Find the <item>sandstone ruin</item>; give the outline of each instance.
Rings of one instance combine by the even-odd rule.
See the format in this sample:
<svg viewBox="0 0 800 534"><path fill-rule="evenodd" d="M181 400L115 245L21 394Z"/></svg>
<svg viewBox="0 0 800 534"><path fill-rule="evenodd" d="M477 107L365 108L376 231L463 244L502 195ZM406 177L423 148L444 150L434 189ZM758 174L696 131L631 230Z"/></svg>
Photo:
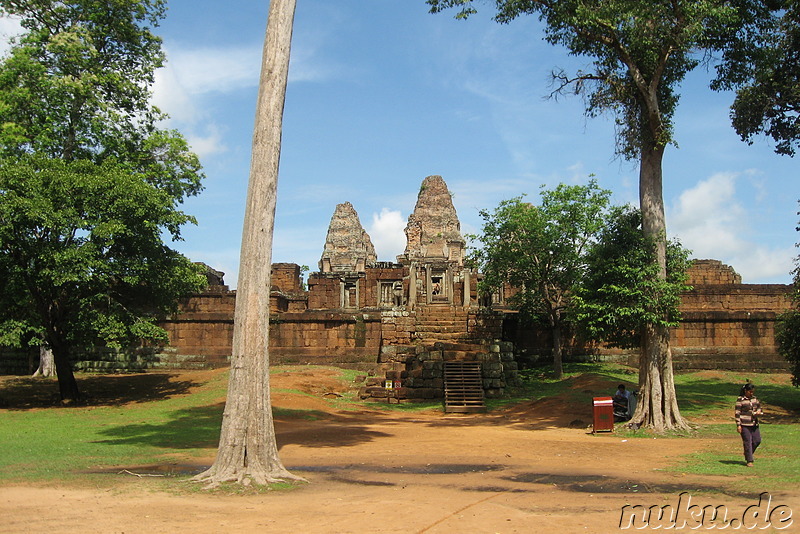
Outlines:
<svg viewBox="0 0 800 534"><path fill-rule="evenodd" d="M309 275L307 291L301 288L299 267L294 264L273 264L271 305L270 358L275 363L317 363L356 367L375 372L362 394L392 398L438 398L444 396L445 367L454 362L478 362L485 396L499 395L514 380L518 366L549 358L548 331L517 328L514 312L504 307L502 295L495 295L489 307L480 301L476 289L479 274L464 266L465 243L446 182L438 175L423 180L413 213L408 217L406 249L394 262L377 261L369 236L365 232L352 205L345 203L335 208L318 271ZM743 284L733 269L715 260L695 260L682 302L683 322L672 333L675 368L784 369L787 363L776 353L774 334L775 315L791 307L791 286ZM211 292L188 299L182 314L164 324L170 331L174 358L197 358L198 364L227 365L234 292ZM637 365L636 352L573 346L565 359L611 360Z"/></svg>
<svg viewBox="0 0 800 534"><path fill-rule="evenodd" d="M319 272L309 274L307 289L303 287L299 265L282 263L272 265L270 355L272 363L329 364L360 368L373 373L362 394L393 399L443 398L446 369L462 364L477 365L478 381L485 396L496 396L516 380L517 367L550 358L548 332L517 327L515 313L504 306L502 295L494 295L490 302L482 301L476 291L478 275L464 265L465 243L447 185L440 176L428 176L421 185L416 205L405 229L407 246L394 262L378 261L371 241L351 203L336 205L319 263ZM786 363L776 352L774 329L776 315L791 308L791 286L778 284L744 284L732 268L714 260L695 260L687 283L693 288L682 295L682 323L672 331L672 345L676 369L786 369ZM209 290L183 301L180 313L162 322L170 335L170 345L155 353L79 362L79 368L106 370L157 367L203 367L227 365L231 349L235 295L223 283L221 274L209 269ZM564 359L612 360L637 365L637 353L591 347L569 346Z"/></svg>

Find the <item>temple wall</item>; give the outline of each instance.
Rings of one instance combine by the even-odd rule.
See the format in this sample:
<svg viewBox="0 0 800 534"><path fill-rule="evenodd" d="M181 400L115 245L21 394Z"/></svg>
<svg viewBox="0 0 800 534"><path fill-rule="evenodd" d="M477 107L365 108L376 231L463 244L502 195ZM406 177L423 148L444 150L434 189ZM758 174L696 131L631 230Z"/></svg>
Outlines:
<svg viewBox="0 0 800 534"><path fill-rule="evenodd" d="M183 300L180 305L180 312L160 323L160 326L166 330L171 343L164 353L166 361L175 356L179 360L185 357L198 357L206 362L209 367L220 367L228 364L231 351L235 297L235 290L225 292L204 293Z"/></svg>
<svg viewBox="0 0 800 534"><path fill-rule="evenodd" d="M779 313L791 308L790 285L745 285L737 286L697 286L683 296L683 319L680 326L672 330L671 337L676 369L726 368L764 369L785 368L787 363L777 354L774 333L775 319ZM414 342L414 314L397 310L372 311L355 313L335 310L334 302L338 302L339 279L326 297L332 309L274 314L271 329L271 358L277 362L293 363L376 362L382 346L403 345ZM203 355L214 365L223 364L229 352L232 333L233 295L233 291L227 295L201 295L187 300L180 315L163 324L169 332L173 349L180 355ZM518 350L530 353L534 359L548 358L549 338L546 330L526 329L512 334ZM596 350L602 358L636 364L637 353L613 349ZM566 359L583 357L590 349L583 345L571 344L567 349ZM383 276L393 279L397 272L385 272L368 276L365 285L369 287ZM316 300L309 294L309 305ZM375 295L364 297L374 301Z"/></svg>
<svg viewBox="0 0 800 534"><path fill-rule="evenodd" d="M309 291L308 305L309 309L334 309L339 308L340 300L340 280L339 276L324 276L319 273L315 273L310 276L308 281Z"/></svg>
<svg viewBox="0 0 800 534"><path fill-rule="evenodd" d="M297 293L302 291L300 273L301 275L301 269L299 265L291 263L277 263L272 265L271 274L271 282L272 286L279 288L286 293Z"/></svg>
<svg viewBox="0 0 800 534"><path fill-rule="evenodd" d="M270 356L273 363L308 363L370 366L378 363L385 354L391 356L391 347L413 346L422 334L421 311L377 306L381 282L403 281L403 293L408 296L408 268L393 263L370 268L353 279L358 283L358 308L340 310L341 273L312 274L309 280L309 292L302 292L299 267L292 264L276 265L271 299ZM670 333L676 370L722 368L750 370L787 369L787 363L777 354L774 332L776 316L792 307L791 296L792 286L737 284L735 271L717 262L702 260L689 272L693 287L682 296L682 323ZM160 322L170 337L170 345L159 350L139 351L136 356L107 353L103 362L79 362L88 370L216 367L228 365L232 342L235 293L224 286L212 286L208 291L182 300L179 313ZM520 362L549 358L549 334L545 329L513 328L513 314L508 314L502 338L514 342ZM618 361L636 365L638 357L635 351L586 347L572 340L564 359L594 359ZM464 320L464 338L493 340L500 337L500 323L485 320L475 307ZM23 351L15 358L6 350L0 364L0 373L24 373L31 364L29 355ZM454 297L464 292L457 282ZM456 297L453 308L457 310L462 298Z"/></svg>
<svg viewBox="0 0 800 534"><path fill-rule="evenodd" d="M381 313L345 313L310 310L302 313L287 313L272 317L270 328L270 359L271 363L312 364L372 364L377 361L382 339Z"/></svg>
<svg viewBox="0 0 800 534"><path fill-rule="evenodd" d="M677 370L700 369L722 369L759 370L788 369L788 364L778 353L774 335L776 318L779 314L792 308L792 286L779 284L741 284L741 277L731 268L716 260L695 260L688 273L689 277L687 284L692 287L682 295L680 307L682 318L680 325L670 331L674 365ZM518 329L511 323L509 334L524 358L534 361L549 359L550 336L546 329ZM638 366L638 351L603 347L593 349L570 337L565 348L565 359L596 359L621 362L633 366Z"/></svg>

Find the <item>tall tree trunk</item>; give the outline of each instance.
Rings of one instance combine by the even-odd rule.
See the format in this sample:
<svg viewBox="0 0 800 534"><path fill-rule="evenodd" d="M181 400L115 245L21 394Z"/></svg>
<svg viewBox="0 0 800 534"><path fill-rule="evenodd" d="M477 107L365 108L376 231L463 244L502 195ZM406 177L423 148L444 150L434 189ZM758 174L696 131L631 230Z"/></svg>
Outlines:
<svg viewBox="0 0 800 534"><path fill-rule="evenodd" d="M636 409L631 421L633 424L647 426L657 431L688 428L688 424L682 417L679 410L675 391L672 360L669 337L669 328L658 325L649 325L643 334L639 370L639 396ZM666 228L662 189L662 163L664 151L663 145L653 149L646 148L642 150L639 185L643 232L655 245L660 278L666 279Z"/></svg>
<svg viewBox="0 0 800 534"><path fill-rule="evenodd" d="M268 345L270 272L283 111L288 74L292 29L296 0L271 0L264 48L251 160L251 166L240 258L240 265L234 321L233 349L227 399L223 417L218 454L213 465L195 478L212 487L224 482L265 484L282 480L303 480L287 472L278 456L270 398Z"/></svg>

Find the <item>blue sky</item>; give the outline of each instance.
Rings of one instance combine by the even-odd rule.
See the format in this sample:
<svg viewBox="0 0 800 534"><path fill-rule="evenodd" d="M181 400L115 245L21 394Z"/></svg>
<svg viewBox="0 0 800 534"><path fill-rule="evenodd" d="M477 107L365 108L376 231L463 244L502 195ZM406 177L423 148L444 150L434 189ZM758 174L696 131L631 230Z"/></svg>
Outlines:
<svg viewBox="0 0 800 534"><path fill-rule="evenodd" d="M480 231L479 209L494 207L502 200L527 193L534 202L541 185L585 183L593 173L602 187L612 190L614 203L638 203L636 164L614 159L614 133L612 117L585 118L580 97L549 99L549 72L559 66L573 71L588 63L542 41L541 25L530 16L502 26L490 20L490 8L467 21L455 21L450 13L429 15L424 0L298 0L285 114L273 260L317 267L335 204L350 200L375 245L380 261L393 261L406 245L403 231L423 178L439 173L449 185L465 234ZM170 0L168 16L159 29L169 64L159 72L153 100L172 116L168 125L184 132L201 158L207 177L203 194L186 202L186 210L198 217L199 225L186 229L177 249L226 273L226 283L235 287L257 85L268 2ZM749 283L790 283L796 249L797 201L800 195L796 160L775 154L765 138L748 147L733 132L727 115L732 95L711 92L707 86L710 74L700 69L682 84L675 136L679 147L669 147L664 160L664 195L669 235L679 237L695 258L714 258L730 265Z"/></svg>

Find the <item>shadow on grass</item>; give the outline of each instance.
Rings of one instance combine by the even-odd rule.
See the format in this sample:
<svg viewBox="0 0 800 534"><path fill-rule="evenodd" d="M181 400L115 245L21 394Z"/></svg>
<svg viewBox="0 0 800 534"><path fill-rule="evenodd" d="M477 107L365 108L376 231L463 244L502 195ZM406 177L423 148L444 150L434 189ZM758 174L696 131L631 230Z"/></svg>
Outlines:
<svg viewBox="0 0 800 534"><path fill-rule="evenodd" d="M151 447L177 449L212 448L218 445L221 421L224 404L219 404L178 410L173 412L170 420L157 423L146 422L138 423L130 423L105 429L99 432L110 439L95 441L107 445L146 445Z"/></svg>
<svg viewBox="0 0 800 534"><path fill-rule="evenodd" d="M219 440L224 403L173 411L169 420L156 423L146 422L116 426L100 431L107 439L96 441L105 445L142 445L166 449L178 449L217 448ZM314 411L275 409L276 437L279 449L290 444L315 448L333 448L359 445L390 434L369 430L363 422L363 416L357 417L348 415L328 416L324 419L316 419Z"/></svg>
<svg viewBox="0 0 800 534"><path fill-rule="evenodd" d="M78 405L87 405L98 406L148 402L168 398L172 396L186 394L203 383L190 380L176 380L174 376L168 373L144 373L125 375L76 375L78 386L84 398ZM55 379L23 377L4 377L0 384L0 405L6 409L19 410L61 406L58 385Z"/></svg>
<svg viewBox="0 0 800 534"><path fill-rule="evenodd" d="M707 411L709 407L724 408L729 408L732 421L735 404L742 384L716 378L714 379L698 379L684 380L678 379L677 390L679 406L685 415ZM769 409L765 410L764 421L774 423L795 423L800 421L800 389L780 385L768 384L759 385L756 376L753 381L756 386L756 395L762 403L778 409L783 413L769 413Z"/></svg>

